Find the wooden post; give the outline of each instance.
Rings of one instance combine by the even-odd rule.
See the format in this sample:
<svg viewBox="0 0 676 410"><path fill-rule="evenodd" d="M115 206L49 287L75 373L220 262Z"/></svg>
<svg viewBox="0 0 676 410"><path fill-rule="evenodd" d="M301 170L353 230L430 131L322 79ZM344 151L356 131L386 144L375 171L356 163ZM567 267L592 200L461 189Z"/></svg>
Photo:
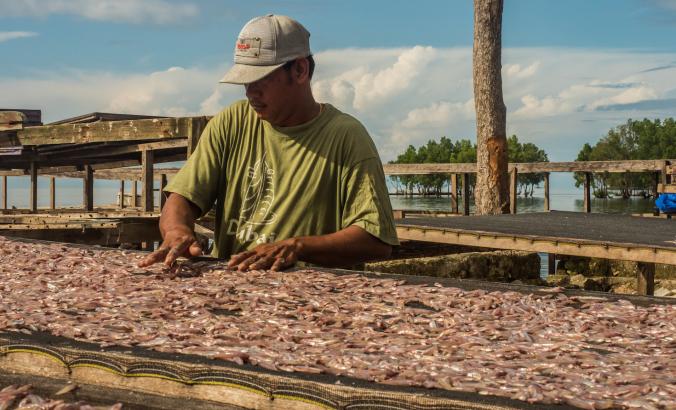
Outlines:
<svg viewBox="0 0 676 410"><path fill-rule="evenodd" d="M132 197L130 203L131 207L138 207L138 203L137 198L138 195L137 190L137 182L136 180L132 180L131 191L131 195Z"/></svg>
<svg viewBox="0 0 676 410"><path fill-rule="evenodd" d="M584 212L589 213L591 212L591 173L587 172L585 172L584 181Z"/></svg>
<svg viewBox="0 0 676 410"><path fill-rule="evenodd" d="M404 219L405 217L405 211L403 210L393 210L393 218L396 219Z"/></svg>
<svg viewBox="0 0 676 410"><path fill-rule="evenodd" d="M166 187L167 183L167 174L163 173L161 174L160 175L160 210L163 208L166 201L167 197L164 192L164 188Z"/></svg>
<svg viewBox="0 0 676 410"><path fill-rule="evenodd" d="M517 214L517 181L518 171L515 166L510 173L510 214Z"/></svg>
<svg viewBox="0 0 676 410"><path fill-rule="evenodd" d="M50 209L54 209L56 208L55 201L55 177L50 177Z"/></svg>
<svg viewBox="0 0 676 410"><path fill-rule="evenodd" d="M94 183L93 171L92 166L88 164L84 166L83 191L83 206L84 210L88 211L92 211L94 207L93 192L93 181Z"/></svg>
<svg viewBox="0 0 676 410"><path fill-rule="evenodd" d="M549 213L550 209L550 174L551 173L547 172L544 175L544 211Z"/></svg>
<svg viewBox="0 0 676 410"><path fill-rule="evenodd" d="M31 161L30 166L30 180L31 184L30 195L30 209L32 213L36 213L38 208L37 203L38 178L38 169L37 165L35 161Z"/></svg>
<svg viewBox="0 0 676 410"><path fill-rule="evenodd" d="M466 173L462 173L462 188L463 210L463 215L467 216L470 215L469 192L469 184L470 174Z"/></svg>
<svg viewBox="0 0 676 410"><path fill-rule="evenodd" d="M119 184L119 189L118 208L120 209L124 209L125 205L125 197L124 199L125 193L125 181L120 179Z"/></svg>
<svg viewBox="0 0 676 410"><path fill-rule="evenodd" d="M142 197L143 211L150 212L154 211L154 193L153 188L154 184L153 175L153 150L144 150L142 153Z"/></svg>
<svg viewBox="0 0 676 410"><path fill-rule="evenodd" d="M641 295L654 295L654 284L655 264L653 263L638 262L637 265L638 272L637 273L637 293Z"/></svg>
<svg viewBox="0 0 676 410"><path fill-rule="evenodd" d="M552 275L556 273L556 254L549 253L548 256L548 275Z"/></svg>
<svg viewBox="0 0 676 410"><path fill-rule="evenodd" d="M188 159L192 153L195 149L199 141L201 134L205 127L207 123L206 118L202 117L198 118L190 118L190 125L188 138L187 155Z"/></svg>
<svg viewBox="0 0 676 410"><path fill-rule="evenodd" d="M653 184L651 188L651 194L653 198L657 198L659 194L658 191L658 186L660 182L661 178L660 172L655 172L654 175L654 179Z"/></svg>
<svg viewBox="0 0 676 410"><path fill-rule="evenodd" d="M2 208L3 210L7 209L8 205L8 185L7 187L8 182L8 178L5 174L2 178L2 196L1 200L2 204Z"/></svg>
<svg viewBox="0 0 676 410"><path fill-rule="evenodd" d="M457 180L457 174L453 173L455 174L451 174L450 181L450 192L451 208L451 212L456 213L458 213Z"/></svg>

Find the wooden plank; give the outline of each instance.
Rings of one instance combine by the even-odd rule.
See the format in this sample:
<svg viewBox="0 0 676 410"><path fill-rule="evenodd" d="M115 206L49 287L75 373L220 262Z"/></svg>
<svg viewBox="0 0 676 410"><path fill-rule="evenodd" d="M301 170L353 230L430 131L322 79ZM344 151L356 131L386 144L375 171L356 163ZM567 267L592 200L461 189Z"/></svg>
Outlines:
<svg viewBox="0 0 676 410"><path fill-rule="evenodd" d="M25 126L35 126L42 125L41 110L31 109L6 108L5 108L0 108L0 113L7 112L20 112L25 116L25 120L23 122Z"/></svg>
<svg viewBox="0 0 676 410"><path fill-rule="evenodd" d="M510 214L517 214L517 181L518 171L515 166L510 172Z"/></svg>
<svg viewBox="0 0 676 410"><path fill-rule="evenodd" d="M548 173L550 172L544 173L544 211L550 211L550 173Z"/></svg>
<svg viewBox="0 0 676 410"><path fill-rule="evenodd" d="M77 143L84 143L127 140L127 141L157 139L187 138L191 124L190 117L183 118L163 118L99 122L79 124L67 124L32 127L17 131L17 137L22 145L43 145Z"/></svg>
<svg viewBox="0 0 676 410"><path fill-rule="evenodd" d="M30 167L30 207L31 211L36 212L38 207L38 200L37 196L38 188L38 175L37 170L38 168L36 162L31 162Z"/></svg>
<svg viewBox="0 0 676 410"><path fill-rule="evenodd" d="M637 293L641 295L654 295L654 289L655 285L654 281L655 269L655 263L649 263L639 262L637 265Z"/></svg>
<svg viewBox="0 0 676 410"><path fill-rule="evenodd" d="M188 141L184 139L174 139L172 140L164 141L140 144L134 144L110 147L105 147L105 149L101 149L91 152L86 152L80 155L75 152L78 157L85 158L89 158L105 156L111 158L117 155L137 153L140 153L146 150L156 150L156 151L181 148L187 147Z"/></svg>
<svg viewBox="0 0 676 410"><path fill-rule="evenodd" d="M4 175L2 177L2 182L1 201L1 205L3 210L6 210L8 206L8 176Z"/></svg>
<svg viewBox="0 0 676 410"><path fill-rule="evenodd" d="M93 181L94 183L93 170L90 165L86 165L84 170L83 187L83 208L87 211L93 210L94 206Z"/></svg>
<svg viewBox="0 0 676 410"><path fill-rule="evenodd" d="M661 171L665 160L627 160L625 161L590 161L556 162L514 163L508 164L508 171L516 167L521 174L551 172L609 172L613 173L636 172L654 172ZM451 164L384 164L383 168L386 175L414 175L435 174L476 173L476 163L459 163Z"/></svg>
<svg viewBox="0 0 676 410"><path fill-rule="evenodd" d="M576 241L563 238L520 236L505 234L498 234L450 229L430 229L429 227L397 226L397 233L400 240L414 240L498 249L506 249L579 256L653 263L676 265L676 249L646 247L604 243L589 241Z"/></svg>
<svg viewBox="0 0 676 410"><path fill-rule="evenodd" d="M26 115L21 112L17 111L0 111L0 131L6 131L19 130L23 129L23 124L27 119Z"/></svg>
<svg viewBox="0 0 676 410"><path fill-rule="evenodd" d="M676 193L676 184L658 184L657 191L659 193Z"/></svg>
<svg viewBox="0 0 676 410"><path fill-rule="evenodd" d="M470 215L469 187L470 181L470 173L462 173L462 188L463 210L463 215L467 216Z"/></svg>
<svg viewBox="0 0 676 410"><path fill-rule="evenodd" d="M453 173L450 178L450 192L451 208L451 212L458 213L458 181L457 174Z"/></svg>
<svg viewBox="0 0 676 410"><path fill-rule="evenodd" d="M50 177L50 208L52 209L56 209L55 192L55 177Z"/></svg>
<svg viewBox="0 0 676 410"><path fill-rule="evenodd" d="M108 246L123 243L134 243L139 241L152 242L161 240L161 236L158 227L157 222L134 222L130 223L107 225L75 224L63 227L53 226L50 228L38 229L31 227L10 229L0 226L0 235L16 237L74 243L80 243L92 245L104 245Z"/></svg>
<svg viewBox="0 0 676 410"><path fill-rule="evenodd" d="M147 150L142 152L142 202L144 211L152 211L154 208L153 173L153 151Z"/></svg>
<svg viewBox="0 0 676 410"><path fill-rule="evenodd" d="M584 212L590 213L591 211L591 173L587 172L584 175L584 202L583 204Z"/></svg>

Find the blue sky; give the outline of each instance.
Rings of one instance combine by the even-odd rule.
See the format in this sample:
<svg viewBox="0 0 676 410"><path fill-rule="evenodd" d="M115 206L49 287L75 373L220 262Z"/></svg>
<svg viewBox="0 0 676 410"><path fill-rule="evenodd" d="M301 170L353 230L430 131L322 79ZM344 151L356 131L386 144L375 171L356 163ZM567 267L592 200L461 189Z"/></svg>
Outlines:
<svg viewBox="0 0 676 410"><path fill-rule="evenodd" d="M471 79L471 61L473 5L469 0L424 1L228 1L154 0L0 0L0 107L40 108L45 122L94 111L124 112L169 115L211 114L244 95L241 87L218 84L218 79L231 64L233 43L242 25L251 17L271 12L294 16L309 29L318 66L313 85L316 97L360 118L370 131L384 160L392 159L409 144L417 145L441 136L474 139L474 120ZM508 131L545 149L553 161L573 160L584 141L594 143L611 128L631 118L661 118L675 115L676 103L676 0L614 0L580 1L506 0L503 21L503 72L505 101L508 108Z"/></svg>

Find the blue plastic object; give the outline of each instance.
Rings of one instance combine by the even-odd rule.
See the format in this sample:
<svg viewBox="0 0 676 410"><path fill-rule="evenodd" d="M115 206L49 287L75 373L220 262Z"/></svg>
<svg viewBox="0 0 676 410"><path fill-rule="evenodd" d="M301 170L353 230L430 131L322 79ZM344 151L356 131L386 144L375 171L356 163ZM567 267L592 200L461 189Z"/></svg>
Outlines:
<svg viewBox="0 0 676 410"><path fill-rule="evenodd" d="M655 204L660 211L664 213L676 213L676 194L672 193L664 193L659 195L659 196L655 202Z"/></svg>

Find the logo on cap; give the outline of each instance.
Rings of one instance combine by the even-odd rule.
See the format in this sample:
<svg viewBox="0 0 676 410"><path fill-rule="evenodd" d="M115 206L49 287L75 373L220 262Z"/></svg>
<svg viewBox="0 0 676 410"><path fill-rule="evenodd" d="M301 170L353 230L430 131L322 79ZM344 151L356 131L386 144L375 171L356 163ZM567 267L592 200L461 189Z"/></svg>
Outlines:
<svg viewBox="0 0 676 410"><path fill-rule="evenodd" d="M235 56L254 58L258 58L260 54L261 42L261 38L239 38L236 44Z"/></svg>

